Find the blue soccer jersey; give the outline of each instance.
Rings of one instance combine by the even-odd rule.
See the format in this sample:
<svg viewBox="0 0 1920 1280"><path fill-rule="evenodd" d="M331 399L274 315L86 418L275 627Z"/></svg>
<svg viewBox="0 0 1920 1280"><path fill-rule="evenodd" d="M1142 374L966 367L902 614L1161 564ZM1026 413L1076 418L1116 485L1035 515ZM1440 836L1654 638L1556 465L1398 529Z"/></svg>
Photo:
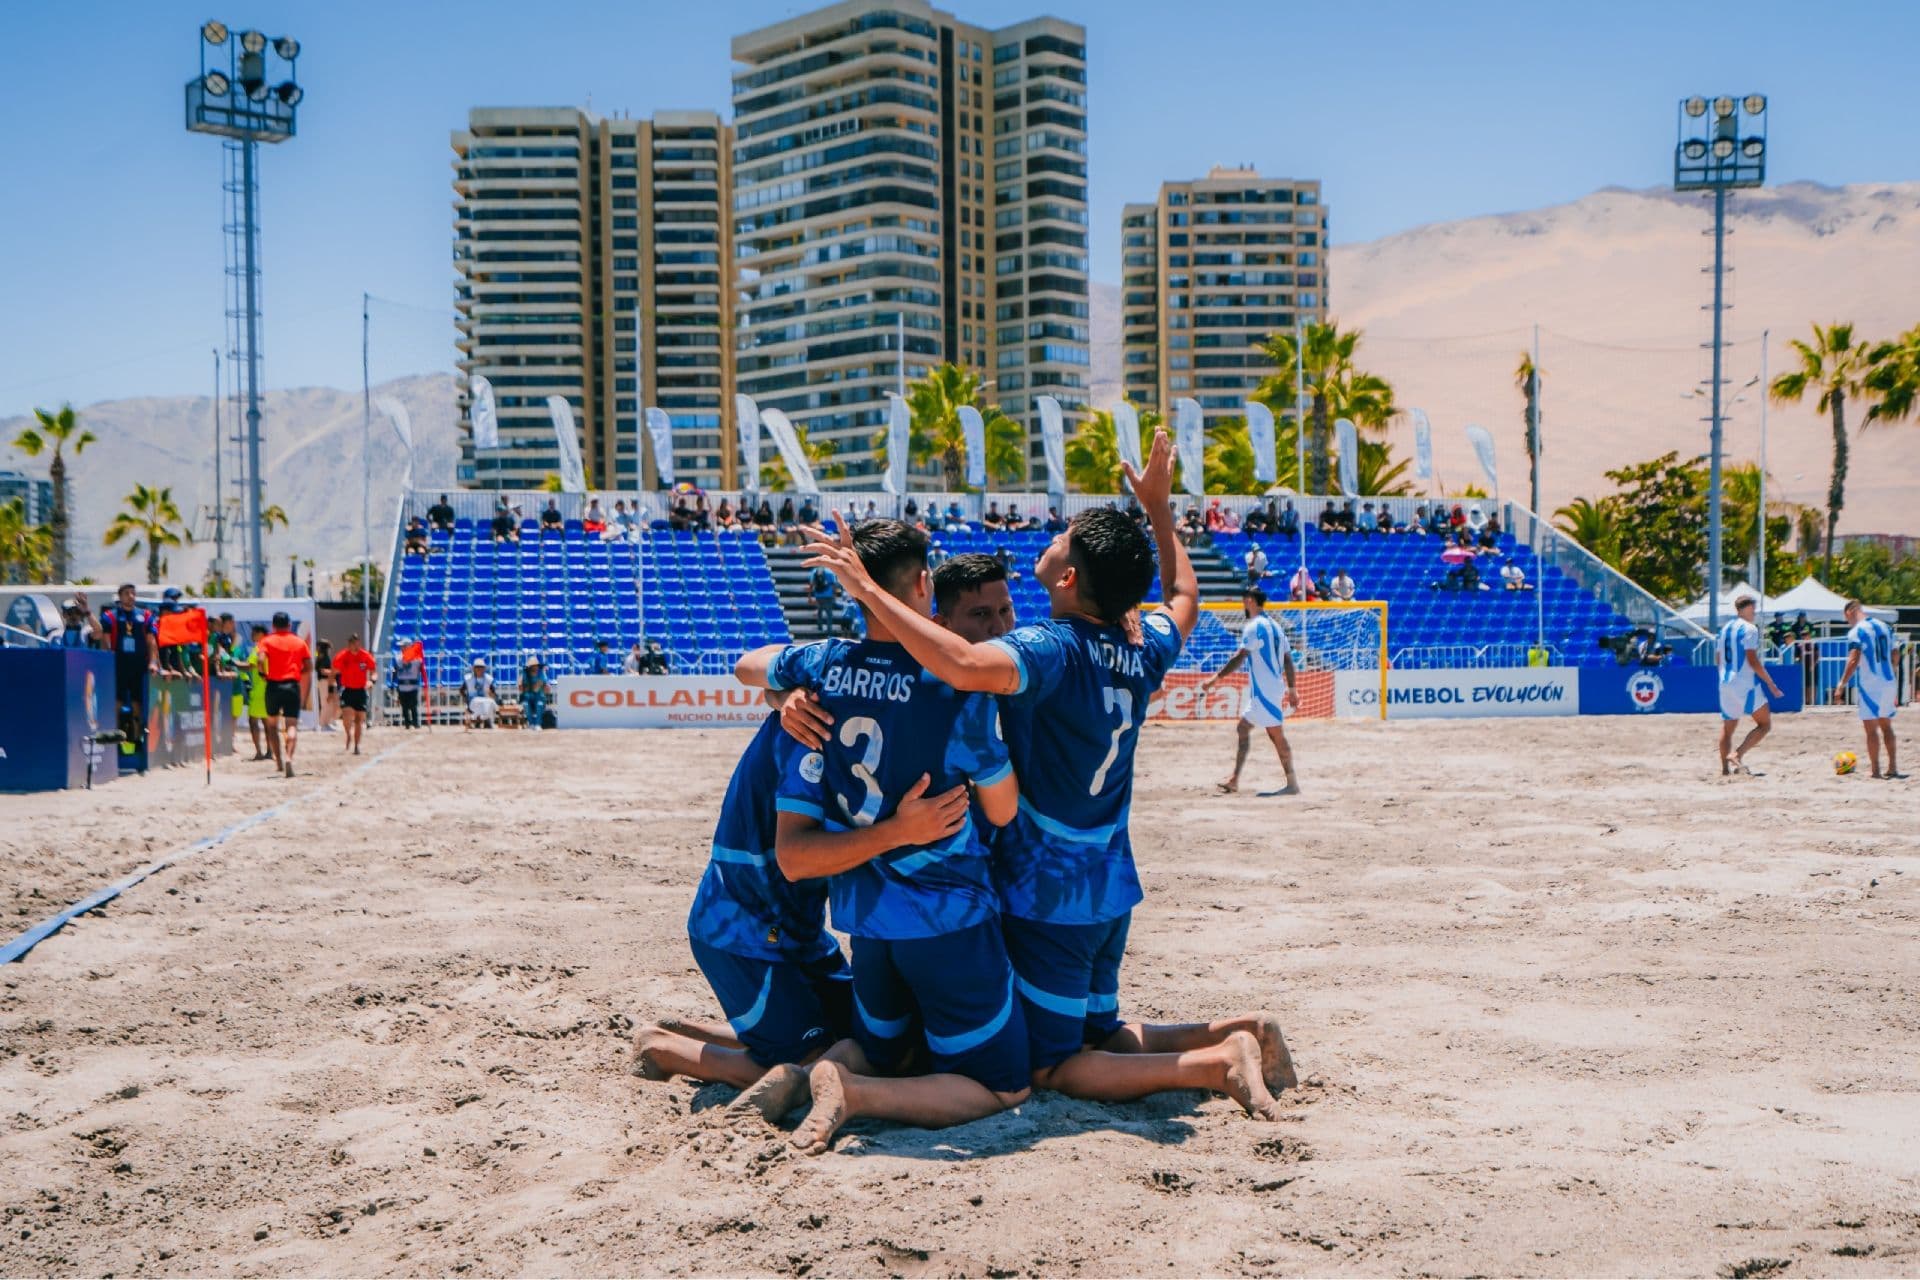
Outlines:
<svg viewBox="0 0 1920 1280"><path fill-rule="evenodd" d="M782 731L777 716L769 718L760 728L734 770L723 801L706 870L700 882L688 921L689 937L715 950L763 960L807 961L838 951L838 942L825 931L826 889L823 881L790 882L781 872L775 858L775 797L780 773L789 756L801 754L803 749Z"/></svg>
<svg viewBox="0 0 1920 1280"><path fill-rule="evenodd" d="M818 819L828 831L845 831L891 817L902 797L924 773L930 780L927 794L937 794L968 780L985 786L1005 778L1010 768L993 697L959 692L928 674L902 645L871 641L847 646L820 663L812 684L834 721L833 738L824 752L795 752L783 771L777 808ZM989 853L971 813L961 831L936 845L901 847L830 879L834 926L857 937L900 941L951 934L997 916Z"/></svg>
<svg viewBox="0 0 1920 1280"><path fill-rule="evenodd" d="M1142 617L1143 644L1129 643L1122 628L1070 617L1022 627L993 642L1011 655L1020 669L1019 689L1001 699L1010 757L1020 779L1019 813L995 842L995 870L1004 912L1018 918L1065 924L1096 924L1127 913L1142 898L1128 831L1135 747L1149 699L1180 652L1183 639L1169 615L1154 611Z"/></svg>

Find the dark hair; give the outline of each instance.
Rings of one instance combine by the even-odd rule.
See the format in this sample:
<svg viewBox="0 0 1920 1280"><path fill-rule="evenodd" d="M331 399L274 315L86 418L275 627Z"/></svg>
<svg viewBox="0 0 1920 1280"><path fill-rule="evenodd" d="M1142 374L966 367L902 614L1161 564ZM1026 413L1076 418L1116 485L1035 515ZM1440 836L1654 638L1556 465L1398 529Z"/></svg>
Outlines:
<svg viewBox="0 0 1920 1280"><path fill-rule="evenodd" d="M1264 608L1268 602L1268 598L1263 590L1256 588L1248 588L1243 594L1244 598L1255 602L1259 607Z"/></svg>
<svg viewBox="0 0 1920 1280"><path fill-rule="evenodd" d="M1850 611L1856 609L1860 609L1864 610L1863 602L1856 597L1847 601L1843 611Z"/></svg>
<svg viewBox="0 0 1920 1280"><path fill-rule="evenodd" d="M217 619L222 622L233 621L235 616L230 612L222 612Z"/></svg>
<svg viewBox="0 0 1920 1280"><path fill-rule="evenodd" d="M866 571L882 589L894 595L909 585L910 575L923 571L926 566L929 539L925 533L897 519L877 518L854 525L852 532L854 547Z"/></svg>
<svg viewBox="0 0 1920 1280"><path fill-rule="evenodd" d="M264 634L269 630L266 626L257 621L250 623L250 633Z"/></svg>
<svg viewBox="0 0 1920 1280"><path fill-rule="evenodd" d="M1098 618L1116 625L1145 599L1156 570L1153 544L1146 533L1124 515L1106 508L1090 508L1075 515L1068 525L1068 559L1078 573L1081 599Z"/></svg>
<svg viewBox="0 0 1920 1280"><path fill-rule="evenodd" d="M279 628L291 627L291 622L290 615L284 611L278 611L272 615L272 623L274 627Z"/></svg>
<svg viewBox="0 0 1920 1280"><path fill-rule="evenodd" d="M1007 579L1006 568L993 557L979 553L965 553L948 559L933 570L932 579L937 611L944 614L950 611L964 593Z"/></svg>

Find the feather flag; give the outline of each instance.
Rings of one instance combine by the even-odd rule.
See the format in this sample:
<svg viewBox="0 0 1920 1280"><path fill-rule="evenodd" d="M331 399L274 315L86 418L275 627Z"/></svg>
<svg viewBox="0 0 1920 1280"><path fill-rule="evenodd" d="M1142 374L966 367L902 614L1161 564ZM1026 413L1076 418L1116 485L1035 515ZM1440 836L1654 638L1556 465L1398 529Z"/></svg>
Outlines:
<svg viewBox="0 0 1920 1280"><path fill-rule="evenodd" d="M670 417L663 409L651 406L644 409L643 416L647 434L650 440L655 466L657 486L663 490L671 490L675 483L673 445L673 431Z"/></svg>
<svg viewBox="0 0 1920 1280"><path fill-rule="evenodd" d="M911 411L906 401L897 394L888 393L889 409L887 446L887 468L882 477L884 491L897 496L903 494L907 487L907 470L910 447Z"/></svg>
<svg viewBox="0 0 1920 1280"><path fill-rule="evenodd" d="M1339 481L1343 495L1350 497L1358 496L1357 462L1358 458L1357 430L1354 423L1346 418L1338 418L1335 423L1338 457Z"/></svg>
<svg viewBox="0 0 1920 1280"><path fill-rule="evenodd" d="M1042 395L1035 399L1041 422L1043 453L1047 466L1049 493L1065 494L1067 483L1064 461L1064 425L1062 407L1055 397Z"/></svg>
<svg viewBox="0 0 1920 1280"><path fill-rule="evenodd" d="M496 402L493 389L487 377L475 375L470 381L470 406L469 413L473 448L490 450L499 448Z"/></svg>
<svg viewBox="0 0 1920 1280"><path fill-rule="evenodd" d="M777 446L788 471L791 489L804 493L818 492L808 459L789 418L780 410L769 408L761 411L761 419Z"/></svg>
<svg viewBox="0 0 1920 1280"><path fill-rule="evenodd" d="M743 488L757 490L760 467L760 412L754 398L743 393L736 393L734 398L736 413L736 431L740 455L740 474Z"/></svg>
<svg viewBox="0 0 1920 1280"><path fill-rule="evenodd" d="M1488 429L1476 424L1469 424L1465 429L1465 433L1475 452L1489 485L1497 496L1498 490L1497 460L1494 441Z"/></svg>
<svg viewBox="0 0 1920 1280"><path fill-rule="evenodd" d="M1415 463L1415 474L1418 479L1431 481L1433 477L1433 460L1430 422L1424 410L1413 407L1408 412L1414 428L1416 454Z"/></svg>
<svg viewBox="0 0 1920 1280"><path fill-rule="evenodd" d="M1274 416L1270 408L1258 402L1246 402L1245 409L1247 426L1254 459L1254 478L1256 485L1263 487L1275 484L1277 480L1276 445L1276 426Z"/></svg>
<svg viewBox="0 0 1920 1280"><path fill-rule="evenodd" d="M1112 410L1115 433L1115 447L1119 458L1133 468L1136 473L1144 469L1144 460L1141 447L1139 418L1136 407L1130 402L1123 401Z"/></svg>
<svg viewBox="0 0 1920 1280"><path fill-rule="evenodd" d="M1175 400L1176 444L1183 487L1187 493L1197 496L1204 494L1204 421L1200 405L1190 397Z"/></svg>
<svg viewBox="0 0 1920 1280"><path fill-rule="evenodd" d="M585 471L581 456L579 440L570 404L564 396L550 395L546 399L556 439L562 491L569 493L584 493L586 489Z"/></svg>

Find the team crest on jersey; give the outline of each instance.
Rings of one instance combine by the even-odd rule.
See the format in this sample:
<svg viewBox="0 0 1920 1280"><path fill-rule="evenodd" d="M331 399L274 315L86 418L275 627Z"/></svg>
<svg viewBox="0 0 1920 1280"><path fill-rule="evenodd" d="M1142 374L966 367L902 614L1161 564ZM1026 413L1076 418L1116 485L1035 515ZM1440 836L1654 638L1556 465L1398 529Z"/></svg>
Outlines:
<svg viewBox="0 0 1920 1280"><path fill-rule="evenodd" d="M800 772L804 780L810 784L817 784L822 780L824 773L824 759L822 754L818 752L809 752L802 759L800 765Z"/></svg>
<svg viewBox="0 0 1920 1280"><path fill-rule="evenodd" d="M1626 686L1628 696L1636 711L1647 712L1655 710L1664 687L1662 680L1652 671L1642 670L1629 677Z"/></svg>

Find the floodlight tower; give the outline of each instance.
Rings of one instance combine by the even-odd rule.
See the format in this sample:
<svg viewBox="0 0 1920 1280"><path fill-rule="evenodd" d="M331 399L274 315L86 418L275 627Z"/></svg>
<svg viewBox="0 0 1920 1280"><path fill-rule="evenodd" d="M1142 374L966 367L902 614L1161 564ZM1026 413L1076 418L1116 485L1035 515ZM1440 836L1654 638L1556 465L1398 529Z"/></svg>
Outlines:
<svg viewBox="0 0 1920 1280"><path fill-rule="evenodd" d="M283 142L295 136L296 108L304 94L294 77L300 43L288 36L271 39L254 29L231 36L227 24L211 19L200 28L200 73L185 85L186 129L228 138L240 153L239 220L228 229L237 239L241 300L238 318L242 323L245 396L245 517L248 527L249 593L257 598L265 592L261 515L265 485L260 465L258 199L257 144ZM271 83L269 53L283 65L278 85Z"/></svg>
<svg viewBox="0 0 1920 1280"><path fill-rule="evenodd" d="M1714 241L1711 362L1710 504L1708 585L1709 629L1718 632L1722 569L1722 328L1724 304L1726 194L1733 189L1762 186L1765 170L1767 99L1754 93L1740 99L1723 95L1710 100L1696 95L1680 102L1674 163L1675 191L1711 191L1714 199Z"/></svg>

